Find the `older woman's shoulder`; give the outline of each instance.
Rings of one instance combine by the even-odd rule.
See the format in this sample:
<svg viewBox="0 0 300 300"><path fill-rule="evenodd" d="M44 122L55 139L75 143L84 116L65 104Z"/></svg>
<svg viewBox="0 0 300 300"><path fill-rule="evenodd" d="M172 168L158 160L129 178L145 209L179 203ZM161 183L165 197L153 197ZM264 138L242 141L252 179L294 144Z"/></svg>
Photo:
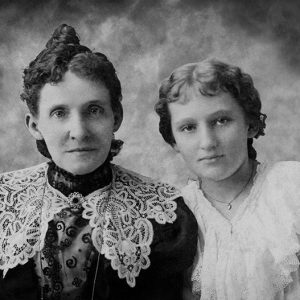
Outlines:
<svg viewBox="0 0 300 300"><path fill-rule="evenodd" d="M45 173L47 168L47 163L43 163L41 164L26 168L7 172L0 174L0 186L8 185L12 186L23 185L37 181L45 177Z"/></svg>
<svg viewBox="0 0 300 300"><path fill-rule="evenodd" d="M113 180L116 182L120 182L125 185L132 188L136 188L145 192L149 192L158 193L159 196L164 197L175 199L181 195L181 192L174 186L168 183L157 180L143 175L131 170L122 167L118 165L112 165L113 175ZM143 194L141 193L138 195L140 196Z"/></svg>
<svg viewBox="0 0 300 300"><path fill-rule="evenodd" d="M198 229L196 219L188 207L183 200L181 192L175 187L169 184L155 180L119 166L113 165L114 179L119 184L121 181L120 189L126 187L127 195L132 201L143 201L143 211L147 213L147 218L150 220L153 227L153 241L151 244L151 263L150 274L155 273L158 277L174 275L188 268L192 263L196 250ZM164 275L157 275L160 273Z"/></svg>
<svg viewBox="0 0 300 300"><path fill-rule="evenodd" d="M162 185L170 187L173 190L177 192L179 192L175 187L165 182L162 182L153 178L143 175L132 170L130 170L119 165L112 164L112 168L115 175L123 178L127 178L127 180L132 180L138 183L144 184L147 185L147 184L154 185L159 184L157 185Z"/></svg>
<svg viewBox="0 0 300 300"><path fill-rule="evenodd" d="M135 276L141 287L151 284L160 286L167 283L178 287L182 272L188 268L192 264L196 249L197 239L197 224L193 215L184 202L179 191L170 184L154 180L132 171L116 165L112 165L113 176L112 185L110 196L113 203L121 203L122 207L126 207L128 218L134 225L129 232L123 233L126 235L130 234L130 244L133 250L143 249L143 255L141 263L136 266L136 270L143 269L148 269L148 272L137 272ZM121 218L119 223L125 225L120 227L122 231L128 224L123 221L127 218ZM130 282L131 286L135 286L135 278L134 281ZM107 253L116 253L111 251ZM155 299L154 295L151 299Z"/></svg>

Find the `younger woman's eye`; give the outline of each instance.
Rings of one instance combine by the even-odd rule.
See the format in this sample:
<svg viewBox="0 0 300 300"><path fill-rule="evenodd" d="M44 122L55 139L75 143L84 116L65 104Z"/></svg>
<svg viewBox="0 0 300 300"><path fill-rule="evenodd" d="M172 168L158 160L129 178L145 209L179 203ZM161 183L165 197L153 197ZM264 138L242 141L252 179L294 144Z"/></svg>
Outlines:
<svg viewBox="0 0 300 300"><path fill-rule="evenodd" d="M194 124L187 124L183 126L180 128L180 131L185 132L191 132L196 129L196 125Z"/></svg>
<svg viewBox="0 0 300 300"><path fill-rule="evenodd" d="M88 114L92 116L97 116L101 115L104 111L102 107L95 105L91 106L88 109Z"/></svg>
<svg viewBox="0 0 300 300"><path fill-rule="evenodd" d="M218 118L213 122L217 125L222 126L227 124L230 120L229 118L225 117L220 117Z"/></svg>

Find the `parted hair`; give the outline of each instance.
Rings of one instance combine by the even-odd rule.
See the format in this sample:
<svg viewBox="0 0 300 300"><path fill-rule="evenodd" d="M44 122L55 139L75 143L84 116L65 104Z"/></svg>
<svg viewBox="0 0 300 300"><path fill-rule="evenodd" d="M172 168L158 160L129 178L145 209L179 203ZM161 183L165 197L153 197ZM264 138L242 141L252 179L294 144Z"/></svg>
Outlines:
<svg viewBox="0 0 300 300"><path fill-rule="evenodd" d="M171 116L167 104L178 101L188 101L185 92L189 87L195 87L203 95L209 97L215 96L222 92L228 93L234 98L244 111L246 119L249 123L257 132L255 138L264 135L266 114L261 113L261 102L259 94L250 75L243 72L239 67L225 63L215 59L208 59L203 61L194 63L186 64L174 70L171 75L162 81L159 91L159 97L158 101L155 105L155 110L160 118L159 125L159 131L166 142L172 146L176 144L172 131L171 124ZM248 138L248 157L255 160L257 153L253 146L253 138Z"/></svg>

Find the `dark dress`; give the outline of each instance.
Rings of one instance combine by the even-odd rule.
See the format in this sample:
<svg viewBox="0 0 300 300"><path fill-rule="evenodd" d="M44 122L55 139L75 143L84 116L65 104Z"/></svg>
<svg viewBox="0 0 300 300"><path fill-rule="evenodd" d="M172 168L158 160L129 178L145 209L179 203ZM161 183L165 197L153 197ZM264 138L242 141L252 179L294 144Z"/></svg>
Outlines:
<svg viewBox="0 0 300 300"><path fill-rule="evenodd" d="M0 281L0 300L75 299L115 300L119 299L172 300L182 300L185 287L185 277L188 269L192 264L196 250L197 238L197 225L194 217L174 188L166 184L155 182L117 166L106 163L89 175L74 176L51 163L0 175L0 200L2 211L0 215L0 230L2 234L0 253L0 268L6 275Z"/></svg>

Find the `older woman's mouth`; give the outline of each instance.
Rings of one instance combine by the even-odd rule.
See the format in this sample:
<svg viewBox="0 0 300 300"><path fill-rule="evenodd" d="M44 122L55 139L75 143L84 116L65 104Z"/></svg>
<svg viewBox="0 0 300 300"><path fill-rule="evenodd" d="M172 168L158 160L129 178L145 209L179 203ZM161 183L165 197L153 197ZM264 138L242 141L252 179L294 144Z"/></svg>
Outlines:
<svg viewBox="0 0 300 300"><path fill-rule="evenodd" d="M94 148L84 147L82 148L76 148L68 150L66 152L70 153L79 152L77 153L84 152L89 152L97 150Z"/></svg>

